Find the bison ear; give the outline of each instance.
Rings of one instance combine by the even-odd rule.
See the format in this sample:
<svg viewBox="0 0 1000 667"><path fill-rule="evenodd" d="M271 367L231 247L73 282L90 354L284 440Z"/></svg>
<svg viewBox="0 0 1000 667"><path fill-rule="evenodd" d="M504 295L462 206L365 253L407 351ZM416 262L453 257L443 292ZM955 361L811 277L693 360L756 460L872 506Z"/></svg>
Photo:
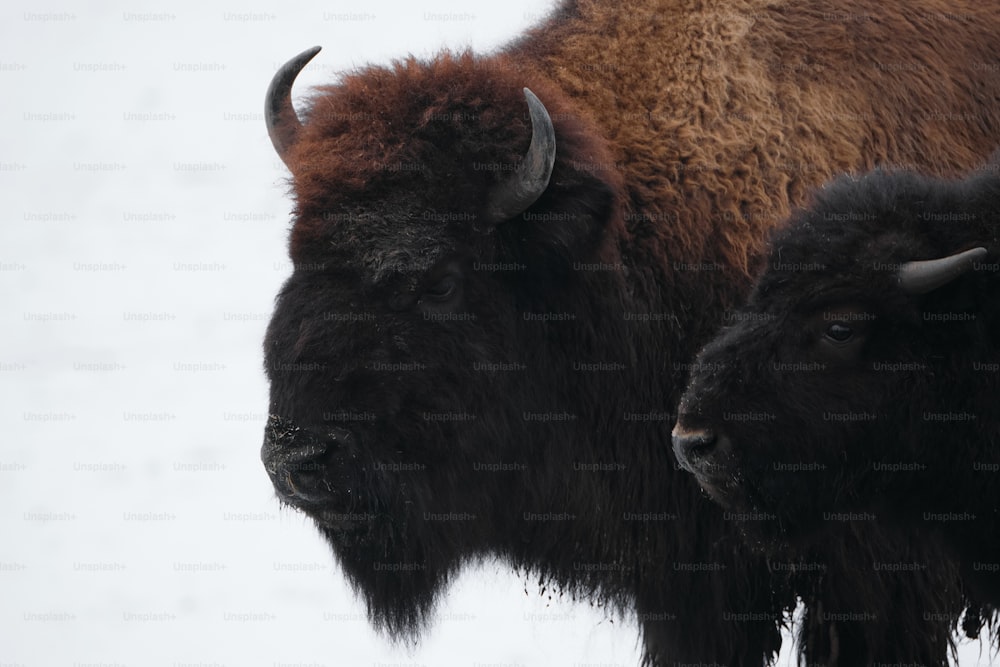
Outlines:
<svg viewBox="0 0 1000 667"><path fill-rule="evenodd" d="M942 258L931 260L907 262L900 267L897 277L899 286L905 293L917 295L925 294L941 287L970 271L976 262L982 260L988 253L985 247L977 247Z"/></svg>

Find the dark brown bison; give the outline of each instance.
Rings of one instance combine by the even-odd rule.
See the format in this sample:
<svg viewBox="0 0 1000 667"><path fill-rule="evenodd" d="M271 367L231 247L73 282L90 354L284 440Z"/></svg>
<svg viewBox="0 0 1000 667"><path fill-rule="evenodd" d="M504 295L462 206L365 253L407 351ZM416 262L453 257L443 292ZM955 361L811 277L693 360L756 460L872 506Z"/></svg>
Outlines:
<svg viewBox="0 0 1000 667"><path fill-rule="evenodd" d="M1000 604L1000 482L1000 422L996 410L1000 392L1000 181L994 169L959 181L943 181L909 173L876 172L860 178L842 178L823 189L772 241L767 269L732 324L700 353L674 433L675 453L710 494L732 510L768 513L776 518L758 525L787 540L823 539L825 527L850 515L899 521L911 532L944 539L958 554L974 598Z"/></svg>
<svg viewBox="0 0 1000 667"><path fill-rule="evenodd" d="M1000 140L1000 10L974 3L776 2L577 1L564 2L546 22L495 55L453 54L362 69L316 91L300 120L290 103L292 81L314 52L307 52L277 73L268 96L268 126L276 149L291 171L295 210L289 250L295 269L279 296L264 347L272 400L262 457L281 499L313 517L380 626L395 634L417 632L438 595L465 562L495 554L565 589L637 613L649 663L758 664L779 645L775 622L800 594L807 606L805 649L811 660L945 663L952 615L960 605L947 567L928 573L872 571L870 555L889 562L945 556L876 525L847 523L830 547L769 562L741 539L741 521L711 503L670 455L669 433L690 358L747 291L768 231L812 187L839 171L903 162L943 175L969 168Z"/></svg>

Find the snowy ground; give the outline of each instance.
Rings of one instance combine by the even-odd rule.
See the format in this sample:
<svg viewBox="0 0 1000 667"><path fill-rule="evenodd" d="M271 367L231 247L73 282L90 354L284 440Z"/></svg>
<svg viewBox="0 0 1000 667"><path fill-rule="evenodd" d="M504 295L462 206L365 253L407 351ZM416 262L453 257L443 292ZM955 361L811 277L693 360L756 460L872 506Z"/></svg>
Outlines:
<svg viewBox="0 0 1000 667"><path fill-rule="evenodd" d="M551 0L513 0L479 5L457 0L336 0L296 11L247 2L208 6L188 0L133 8L125 3L9 2L0 13L0 191L7 214L0 227L0 414L6 432L0 454L0 666L117 665L169 666L390 665L636 665L639 654L634 624L583 605L546 597L498 563L468 572L445 599L436 624L417 648L393 647L370 629L325 546L300 514L279 510L258 457L267 399L259 348L275 292L290 270L283 250L288 220L283 168L267 140L261 113L264 89L277 65L304 48L318 43L326 49L299 79L301 87L329 80L344 68L412 53L426 56L442 46L490 49L545 14ZM988 649L973 641L962 648L961 666L988 664Z"/></svg>

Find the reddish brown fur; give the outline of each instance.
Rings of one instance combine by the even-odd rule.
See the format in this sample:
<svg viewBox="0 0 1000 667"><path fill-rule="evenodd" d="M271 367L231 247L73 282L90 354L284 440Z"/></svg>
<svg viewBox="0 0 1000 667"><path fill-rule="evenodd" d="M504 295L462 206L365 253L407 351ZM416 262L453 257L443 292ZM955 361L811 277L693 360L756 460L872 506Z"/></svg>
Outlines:
<svg viewBox="0 0 1000 667"><path fill-rule="evenodd" d="M405 181L407 191L413 188L414 177L427 180L427 202L428 209L480 213L470 202L485 204L481 193L510 175L508 171L477 169L476 164L515 166L527 147L531 132L522 89L527 86L543 99L559 138L560 167L595 174L619 192L623 190L620 176L596 126L576 112L564 95L549 81L532 76L504 57L485 59L468 54L443 54L428 64L408 58L389 69L371 68L345 78L340 85L320 89L326 94L316 99L300 140L292 147L289 163L293 172L299 222L292 233L292 258L300 258L323 231L323 215L337 200L357 198L359 193L373 200ZM441 174L455 174L453 191L441 193Z"/></svg>
<svg viewBox="0 0 1000 667"><path fill-rule="evenodd" d="M674 219L682 212L683 230L657 226L668 258L705 258L745 269L760 252L765 231L787 215L809 190L839 172L865 170L879 164L908 165L933 174L956 175L982 162L1000 141L1000 108L993 104L1000 79L997 51L1000 15L993 6L975 2L930 0L902 4L859 1L680 2L671 0L607 3L579 0L573 17L526 38L516 53L533 62L597 120L624 171L631 209Z"/></svg>
<svg viewBox="0 0 1000 667"><path fill-rule="evenodd" d="M345 77L341 85L320 90L305 135L289 156L300 211L324 208L333 192L392 188L393 174L378 165L414 164L435 153L421 150L419 132L435 115L469 110L465 128L492 139L477 158L514 163L527 142L527 121L520 89L525 85L538 93L556 121L561 154L566 155L566 135L572 132L584 143L573 158L619 169L628 230L620 242L628 247L630 237L659 237L664 260L714 262L748 272L768 230L813 188L840 171L865 170L880 164L904 165L937 175L955 175L981 163L1000 140L1000 107L985 116L982 103L1000 87L996 46L1000 14L985 4L931 0L903 5L863 2L693 2L634 0L613 3L579 0L501 54L489 58L443 55L429 64L407 59L390 69L370 68ZM292 249L302 247L310 217L301 215ZM510 114L494 110L515 108L524 125L507 125Z"/></svg>

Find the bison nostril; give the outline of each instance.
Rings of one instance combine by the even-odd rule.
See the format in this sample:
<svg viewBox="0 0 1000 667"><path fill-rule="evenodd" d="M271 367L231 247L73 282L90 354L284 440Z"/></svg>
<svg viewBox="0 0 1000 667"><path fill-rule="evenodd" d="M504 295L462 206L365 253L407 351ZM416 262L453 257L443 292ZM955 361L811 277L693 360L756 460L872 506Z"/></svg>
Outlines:
<svg viewBox="0 0 1000 667"><path fill-rule="evenodd" d="M719 439L713 430L707 429L689 431L679 428L675 428L672 437L673 449L680 464L684 467L690 469L692 463L711 454Z"/></svg>
<svg viewBox="0 0 1000 667"><path fill-rule="evenodd" d="M686 435L679 438L682 447L688 452L697 455L708 453L715 445L717 441L716 435L711 431L702 431L694 434Z"/></svg>

